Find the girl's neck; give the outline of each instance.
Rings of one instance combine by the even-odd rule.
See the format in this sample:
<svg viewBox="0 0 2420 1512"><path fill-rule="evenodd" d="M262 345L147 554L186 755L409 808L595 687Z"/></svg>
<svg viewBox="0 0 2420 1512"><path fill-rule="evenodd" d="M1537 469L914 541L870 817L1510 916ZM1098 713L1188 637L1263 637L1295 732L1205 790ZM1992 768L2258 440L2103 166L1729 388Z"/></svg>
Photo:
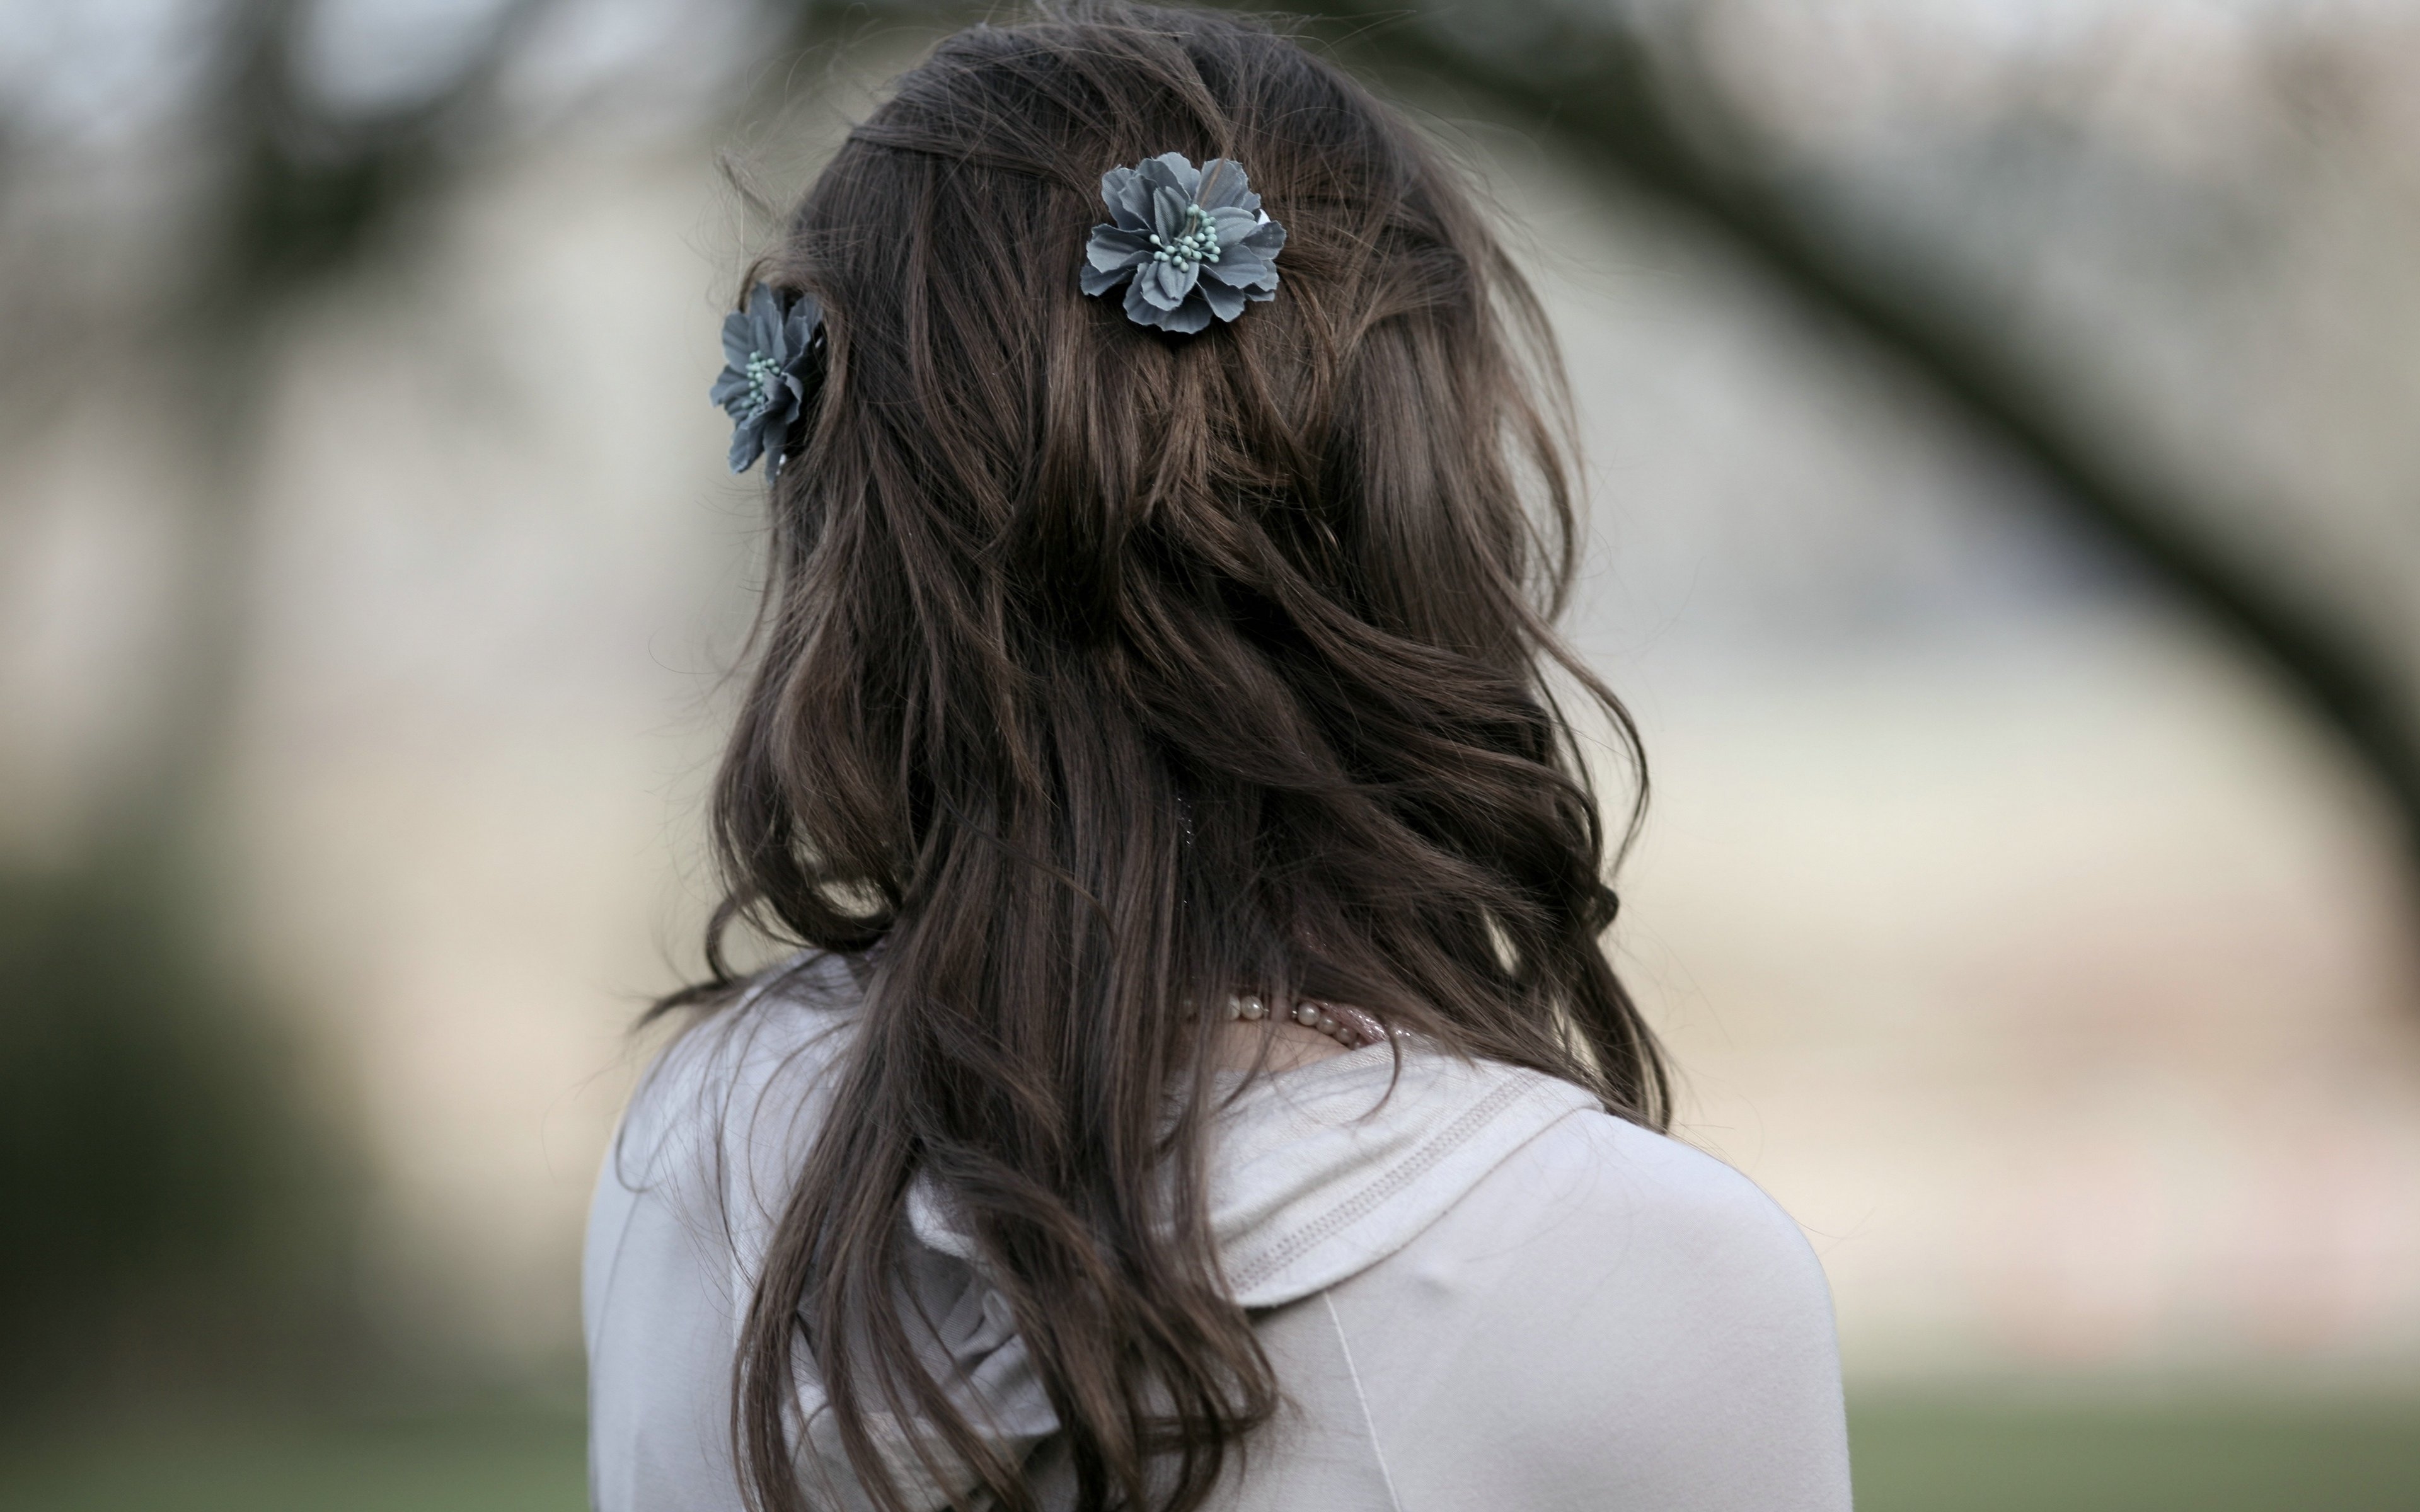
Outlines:
<svg viewBox="0 0 2420 1512"><path fill-rule="evenodd" d="M1214 1065L1220 1070L1248 1071L1258 1065L1271 1072L1285 1071L1347 1053L1347 1047L1331 1036L1284 1018L1274 1021L1231 1021L1220 1024L1213 1041Z"/></svg>

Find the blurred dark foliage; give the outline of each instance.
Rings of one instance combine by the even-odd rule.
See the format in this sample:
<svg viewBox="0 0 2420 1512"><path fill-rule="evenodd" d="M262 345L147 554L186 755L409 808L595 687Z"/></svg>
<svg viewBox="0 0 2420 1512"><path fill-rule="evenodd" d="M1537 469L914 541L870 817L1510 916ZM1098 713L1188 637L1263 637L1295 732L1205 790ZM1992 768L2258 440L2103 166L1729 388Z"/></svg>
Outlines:
<svg viewBox="0 0 2420 1512"><path fill-rule="evenodd" d="M249 0L228 9L215 86L202 112L223 175L211 235L220 255L203 267L192 308L239 327L257 326L273 309L358 268L408 210L444 190L461 162L495 127L489 89L522 30L544 8L543 0L509 0L495 9L482 39L454 70L407 100L351 110L312 86L299 56L299 40L310 8L304 0Z"/></svg>
<svg viewBox="0 0 2420 1512"><path fill-rule="evenodd" d="M10 1236L0 1259L0 1408L14 1417L130 1396L225 1387L231 1364L255 1381L337 1378L368 1344L352 1285L359 1183L349 1132L298 1101L297 1046L276 1033L240 973L194 933L194 911L177 897L172 871L151 856L112 856L67 876L0 875L0 975L12 1009L0 1046L0 1187L9 1210Z"/></svg>

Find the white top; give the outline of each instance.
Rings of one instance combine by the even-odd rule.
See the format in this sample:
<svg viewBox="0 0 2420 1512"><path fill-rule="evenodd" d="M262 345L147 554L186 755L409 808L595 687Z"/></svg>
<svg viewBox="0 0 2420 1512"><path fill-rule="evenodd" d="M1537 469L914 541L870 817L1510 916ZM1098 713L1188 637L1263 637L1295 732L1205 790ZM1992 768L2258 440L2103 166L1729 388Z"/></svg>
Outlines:
<svg viewBox="0 0 2420 1512"><path fill-rule="evenodd" d="M1261 1078L1218 1121L1211 1211L1225 1270L1276 1369L1288 1406L1247 1445L1209 1504L1216 1509L1639 1509L1643 1512L1847 1512L1848 1456L1829 1295L1819 1265L1793 1224L1745 1177L1700 1152L1598 1111L1583 1090L1515 1067L1466 1064L1412 1043L1401 1062L1377 1046ZM588 1229L583 1308L590 1366L591 1500L599 1512L738 1512L744 1504L730 1452L731 1372L754 1267L826 1104L830 1071L849 1042L858 996L847 973L827 958L783 988L691 1031L656 1064L635 1097L601 1173ZM1027 1460L1043 1506L1073 1504L1054 1420L1002 1305L938 1191L911 1193L908 1283L939 1323L931 1355L975 1420ZM809 1366L798 1383L809 1428L801 1460L837 1505L863 1508ZM925 1483L925 1505L947 1505L945 1489Z"/></svg>

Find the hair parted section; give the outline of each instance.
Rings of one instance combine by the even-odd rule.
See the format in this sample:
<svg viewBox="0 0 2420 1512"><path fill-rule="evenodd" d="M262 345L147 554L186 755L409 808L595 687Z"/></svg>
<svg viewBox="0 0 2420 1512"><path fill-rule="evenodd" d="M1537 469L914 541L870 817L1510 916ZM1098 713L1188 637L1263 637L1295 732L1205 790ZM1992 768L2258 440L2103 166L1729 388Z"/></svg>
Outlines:
<svg viewBox="0 0 2420 1512"><path fill-rule="evenodd" d="M1267 1363L1222 1280L1207 1223L1202 1138L1214 1105L1205 1049L1231 990L1346 1001L1457 1052L1531 1067L1590 1087L1618 1114L1660 1124L1665 1077L1652 1037L1606 958L1613 841L1552 685L1576 691L1637 764L1628 717L1549 629L1574 572L1575 503L1558 360L1541 311L1457 171L1404 118L1331 64L1252 20L1106 4L957 32L900 80L816 179L762 277L821 301L829 365L772 493L771 564L752 676L714 794L714 837L729 887L709 937L710 978L662 1005L714 1010L745 985L724 950L736 927L844 953L880 946L847 1071L758 1278L737 1364L737 1439L750 1496L768 1512L816 1505L797 1467L793 1370L811 1354L852 1465L882 1508L905 1506L872 1423L917 1423L928 1464L965 1463L999 1506L1032 1508L1032 1491L923 1366L894 1282L909 1180L926 1171L946 1187L996 1273L1060 1420L1083 1508L1193 1508L1279 1395ZM1283 297L1193 337L1169 339L1078 288L1104 170L1165 151L1237 161L1287 230Z"/></svg>

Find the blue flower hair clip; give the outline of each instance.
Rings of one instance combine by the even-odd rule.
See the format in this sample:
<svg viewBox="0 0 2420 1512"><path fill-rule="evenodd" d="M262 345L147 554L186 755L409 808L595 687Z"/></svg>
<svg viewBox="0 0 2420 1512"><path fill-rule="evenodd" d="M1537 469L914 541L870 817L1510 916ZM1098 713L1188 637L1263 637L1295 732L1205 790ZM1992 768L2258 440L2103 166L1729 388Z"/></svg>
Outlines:
<svg viewBox="0 0 2420 1512"><path fill-rule="evenodd" d="M1198 168L1181 155L1171 151L1130 167L1114 167L1103 176L1100 193L1114 220L1093 228L1081 274L1082 292L1098 297L1125 285L1125 313L1135 323L1186 335L1205 330L1213 318L1233 322L1248 302L1272 300L1280 280L1273 260L1286 239L1285 229L1264 213L1244 170L1231 160L1214 159Z"/></svg>
<svg viewBox="0 0 2420 1512"><path fill-rule="evenodd" d="M768 480L779 475L790 432L821 380L822 312L816 299L801 291L782 291L759 282L750 292L745 307L725 316L721 334L727 363L708 395L732 416L735 426L728 461L733 473L744 472L761 454L768 455Z"/></svg>

